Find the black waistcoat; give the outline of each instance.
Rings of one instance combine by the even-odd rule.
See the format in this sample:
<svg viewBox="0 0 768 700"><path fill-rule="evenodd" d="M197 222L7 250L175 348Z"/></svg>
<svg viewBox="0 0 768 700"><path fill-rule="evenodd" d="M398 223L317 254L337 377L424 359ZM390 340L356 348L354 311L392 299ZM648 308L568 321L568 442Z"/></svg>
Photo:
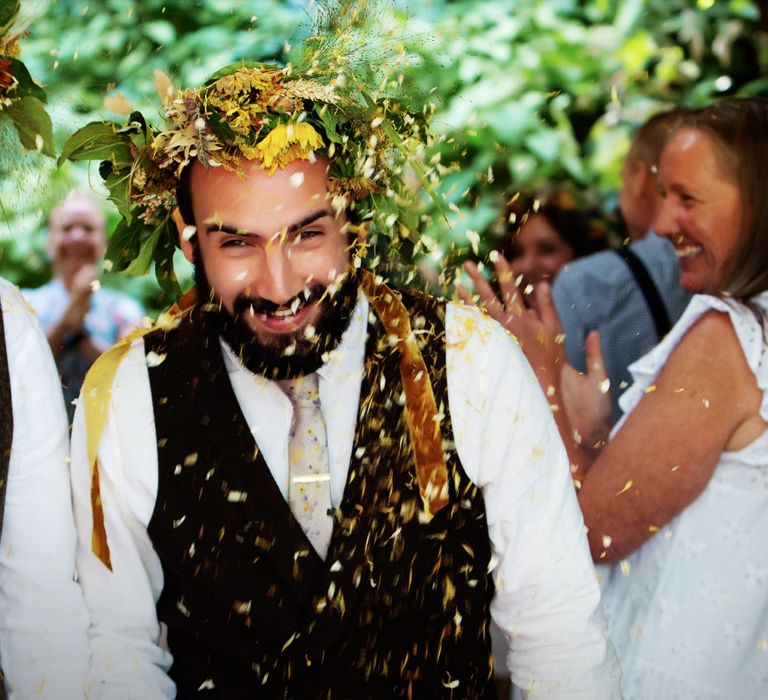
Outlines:
<svg viewBox="0 0 768 700"><path fill-rule="evenodd" d="M211 332L204 313L195 308L174 331L147 336L146 347L165 359L149 369L155 411L159 464L158 496L148 532L164 566L164 589L158 605L158 618L167 624L179 698L200 697L230 700L245 698L493 698L488 620L493 587L489 573L490 547L482 495L464 473L453 445L445 372L444 307L429 299L405 297L440 408L451 501L426 523L418 487L403 402L398 354L377 320L369 321L365 369L350 468L326 561L320 559L300 529L250 434L226 373L218 338Z"/></svg>
<svg viewBox="0 0 768 700"><path fill-rule="evenodd" d="M13 424L12 401L7 352L4 330L2 309L0 307L0 534L2 530L2 524L9 465L13 434ZM0 671L0 700L5 699L2 671Z"/></svg>

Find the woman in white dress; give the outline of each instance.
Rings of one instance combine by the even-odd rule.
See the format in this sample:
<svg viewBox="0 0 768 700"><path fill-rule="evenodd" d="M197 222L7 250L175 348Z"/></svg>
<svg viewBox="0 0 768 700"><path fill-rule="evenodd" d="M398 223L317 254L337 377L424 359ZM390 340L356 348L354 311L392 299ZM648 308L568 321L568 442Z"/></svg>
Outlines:
<svg viewBox="0 0 768 700"><path fill-rule="evenodd" d="M593 463L572 429L573 404L554 412L581 487L579 494L595 562L613 565L601 568L605 608L623 671L623 691L626 699L768 698L768 343L768 100L731 99L682 115L661 156L658 178L664 201L654 230L674 243L681 266L681 286L698 295L661 345L630 367L636 383L620 398L625 415ZM491 313L519 338L552 404L563 405L563 394L573 395L574 371L566 366L556 313L546 287L538 288L540 313L523 310L513 279L502 281L504 302L482 295ZM579 379L582 399L587 385L596 386L605 377L596 336L589 339L590 376Z"/></svg>

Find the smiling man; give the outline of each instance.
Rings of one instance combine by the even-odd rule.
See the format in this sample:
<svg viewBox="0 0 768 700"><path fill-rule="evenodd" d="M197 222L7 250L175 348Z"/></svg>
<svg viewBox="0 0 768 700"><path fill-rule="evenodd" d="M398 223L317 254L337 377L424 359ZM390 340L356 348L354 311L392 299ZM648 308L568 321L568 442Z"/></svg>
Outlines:
<svg viewBox="0 0 768 700"><path fill-rule="evenodd" d="M49 234L47 252L53 267L53 280L38 288L22 290L27 300L34 308L45 331L59 370L70 424L74 415L74 405L87 370L99 355L141 323L144 313L140 304L126 294L101 287L99 266L106 246L105 216L92 197L82 192L73 192L52 210L48 223Z"/></svg>
<svg viewBox="0 0 768 700"><path fill-rule="evenodd" d="M195 286L157 329L104 355L87 379L73 435L73 481L79 533L78 569L91 615L91 698L494 698L488 625L492 614L512 642L508 664L515 682L534 698L618 698L615 659L602 633L599 596L565 455L546 402L519 348L499 326L473 309L389 287L361 263L366 234L395 242L410 222L408 172L420 171L425 133L420 119L393 101L361 96L354 81L321 83L300 72L249 64L223 70L201 88L167 97L168 129L153 133L136 114L126 130L103 129L115 142L115 157L100 170L132 177L133 218L121 229L127 257L148 251L165 271L163 244L172 234L195 267ZM125 165L120 138L143 147L135 162Z"/></svg>
<svg viewBox="0 0 768 700"><path fill-rule="evenodd" d="M278 379L314 372L323 364L323 356L340 341L357 298L357 276L349 273L349 240L344 214L333 210L327 182L329 164L327 158L319 157L313 162L299 159L270 175L257 160L243 163L244 178L220 168L205 168L196 162L183 182L181 197L183 218L189 226L202 221L201 233L187 240L182 235L180 244L187 259L195 264L195 279L198 295L221 303L216 318L221 336L251 371ZM194 200L188 195L194 189Z"/></svg>

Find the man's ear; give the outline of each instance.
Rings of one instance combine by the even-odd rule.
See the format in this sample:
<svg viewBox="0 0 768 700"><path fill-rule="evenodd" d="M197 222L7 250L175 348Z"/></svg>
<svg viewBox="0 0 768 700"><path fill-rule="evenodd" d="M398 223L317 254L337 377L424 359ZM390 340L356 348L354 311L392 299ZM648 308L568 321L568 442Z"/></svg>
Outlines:
<svg viewBox="0 0 768 700"><path fill-rule="evenodd" d="M190 263L194 263L194 245L191 240L192 236L196 235L195 227L186 224L181 215L179 208L175 207L172 213L172 217L177 229L180 247L185 257Z"/></svg>
<svg viewBox="0 0 768 700"><path fill-rule="evenodd" d="M656 183L654 175L649 165L639 159L635 166L635 170L632 174L632 187L634 191L635 197L642 197L648 201L649 195L655 195L656 189Z"/></svg>

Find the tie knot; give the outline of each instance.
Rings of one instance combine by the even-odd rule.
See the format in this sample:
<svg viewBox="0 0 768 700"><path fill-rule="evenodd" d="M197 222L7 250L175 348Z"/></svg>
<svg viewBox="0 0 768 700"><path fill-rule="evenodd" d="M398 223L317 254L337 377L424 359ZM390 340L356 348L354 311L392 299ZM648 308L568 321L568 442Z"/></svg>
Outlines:
<svg viewBox="0 0 768 700"><path fill-rule="evenodd" d="M291 380L284 380L279 383L284 392L295 407L307 408L311 408L319 406L319 398L318 377L316 373L311 374Z"/></svg>

